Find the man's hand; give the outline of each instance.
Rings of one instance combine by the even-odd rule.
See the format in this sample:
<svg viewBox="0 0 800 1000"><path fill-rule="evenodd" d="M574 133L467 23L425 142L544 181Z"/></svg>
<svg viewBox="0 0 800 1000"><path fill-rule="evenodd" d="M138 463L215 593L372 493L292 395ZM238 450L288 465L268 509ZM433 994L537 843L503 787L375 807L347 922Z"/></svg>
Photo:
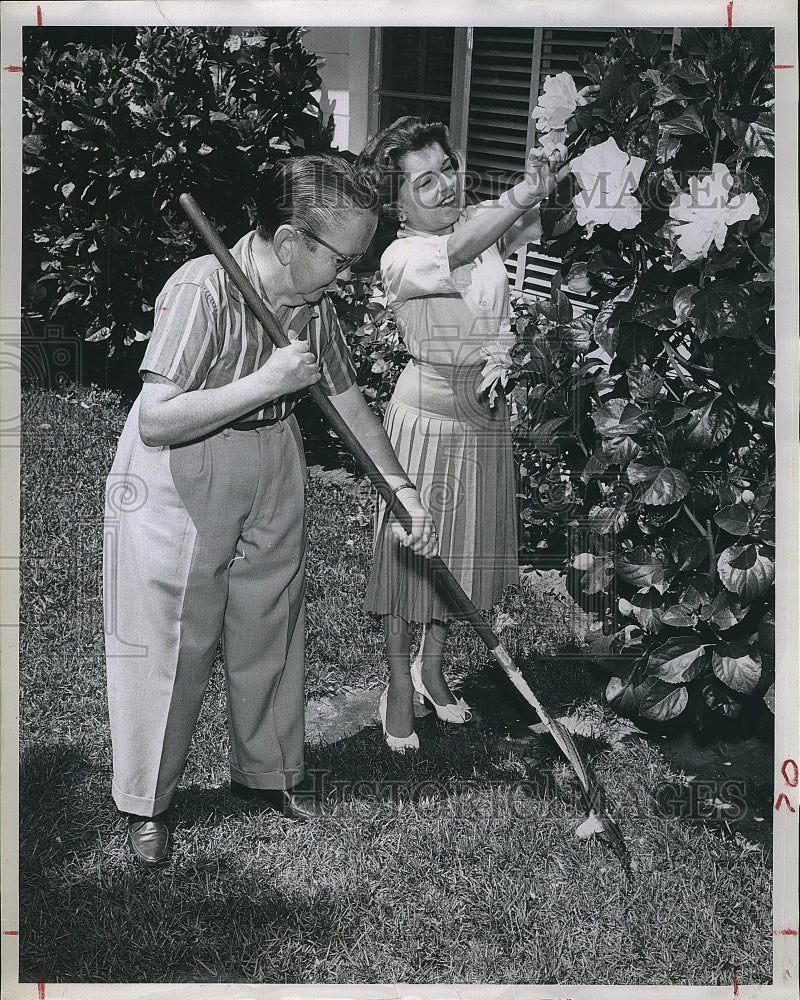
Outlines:
<svg viewBox="0 0 800 1000"><path fill-rule="evenodd" d="M259 371L265 387L265 398L274 398L280 395L287 395L303 389L319 381L321 376L316 358L310 350L310 345L308 341L295 340L285 347L275 349Z"/></svg>
<svg viewBox="0 0 800 1000"><path fill-rule="evenodd" d="M395 539L406 547L410 547L418 554L427 558L438 554L438 540L434 523L429 513L421 503L415 490L410 487L399 491L398 498L411 515L412 519L412 530L409 535L396 520L392 519L390 526Z"/></svg>

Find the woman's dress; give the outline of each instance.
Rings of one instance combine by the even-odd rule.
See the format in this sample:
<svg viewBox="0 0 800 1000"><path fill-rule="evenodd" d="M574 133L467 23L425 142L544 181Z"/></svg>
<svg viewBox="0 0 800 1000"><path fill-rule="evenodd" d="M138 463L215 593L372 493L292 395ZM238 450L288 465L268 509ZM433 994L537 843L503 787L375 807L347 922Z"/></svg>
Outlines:
<svg viewBox="0 0 800 1000"><path fill-rule="evenodd" d="M436 523L441 556L476 606L486 610L499 601L505 588L518 583L515 475L507 404L501 393L493 407L478 389L485 360L480 349L509 330L509 282L501 254L508 246L493 245L472 263L449 269L447 237L404 229L381 257L381 271L387 297L411 358L399 379L385 415L385 426L396 453ZM385 522L385 507L379 502L373 563L364 606L369 613L395 616L418 623L456 620L461 616L435 591L427 562L396 542ZM538 213L514 230L516 247L539 235Z"/></svg>

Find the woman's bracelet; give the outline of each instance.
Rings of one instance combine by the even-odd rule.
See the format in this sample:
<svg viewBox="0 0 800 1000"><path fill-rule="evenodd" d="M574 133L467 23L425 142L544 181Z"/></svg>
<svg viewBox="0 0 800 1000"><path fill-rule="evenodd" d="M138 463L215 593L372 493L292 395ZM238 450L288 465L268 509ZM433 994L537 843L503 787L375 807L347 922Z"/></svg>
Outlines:
<svg viewBox="0 0 800 1000"><path fill-rule="evenodd" d="M397 486L392 488L393 493L397 494L404 489L410 489L416 492L416 488L410 480L402 483Z"/></svg>

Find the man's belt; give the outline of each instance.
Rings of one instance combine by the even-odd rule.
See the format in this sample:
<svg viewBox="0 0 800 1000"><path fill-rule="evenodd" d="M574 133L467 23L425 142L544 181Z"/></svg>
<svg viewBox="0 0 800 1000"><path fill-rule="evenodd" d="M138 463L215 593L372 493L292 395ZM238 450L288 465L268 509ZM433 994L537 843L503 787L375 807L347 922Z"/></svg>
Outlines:
<svg viewBox="0 0 800 1000"><path fill-rule="evenodd" d="M274 417L264 418L256 420L247 420L237 421L229 425L231 429L245 431L255 430L264 427L273 425L279 422L283 418L276 416Z"/></svg>

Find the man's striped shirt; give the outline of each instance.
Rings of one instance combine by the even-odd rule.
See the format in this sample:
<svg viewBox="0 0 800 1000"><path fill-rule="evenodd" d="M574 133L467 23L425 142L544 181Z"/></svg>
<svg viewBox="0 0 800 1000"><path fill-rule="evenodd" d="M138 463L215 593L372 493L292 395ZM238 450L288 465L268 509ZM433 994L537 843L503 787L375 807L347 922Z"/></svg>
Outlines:
<svg viewBox="0 0 800 1000"><path fill-rule="evenodd" d="M186 262L168 281L156 300L154 328L139 371L162 375L186 391L216 388L230 383L259 370L274 349L266 333L216 258L209 255ZM282 310L278 313L289 339L308 339L311 350L321 363L321 387L328 396L344 392L354 384L356 376L335 311L326 295L319 303ZM268 292L261 283L251 250L255 232L250 232L233 247L231 253L255 289L269 303ZM247 420L280 420L291 413L300 393L295 393L275 400L239 418Z"/></svg>

